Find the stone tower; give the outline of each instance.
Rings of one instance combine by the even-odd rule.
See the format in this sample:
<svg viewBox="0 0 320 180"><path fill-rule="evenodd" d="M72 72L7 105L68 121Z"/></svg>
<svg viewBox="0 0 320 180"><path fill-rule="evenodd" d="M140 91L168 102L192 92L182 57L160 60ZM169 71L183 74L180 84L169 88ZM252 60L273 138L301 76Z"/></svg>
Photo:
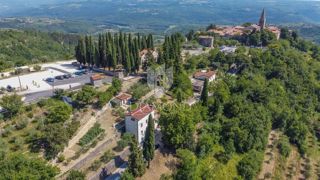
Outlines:
<svg viewBox="0 0 320 180"><path fill-rule="evenodd" d="M261 14L259 22L259 27L260 25L261 30L265 29L266 25L266 13L264 8Z"/></svg>

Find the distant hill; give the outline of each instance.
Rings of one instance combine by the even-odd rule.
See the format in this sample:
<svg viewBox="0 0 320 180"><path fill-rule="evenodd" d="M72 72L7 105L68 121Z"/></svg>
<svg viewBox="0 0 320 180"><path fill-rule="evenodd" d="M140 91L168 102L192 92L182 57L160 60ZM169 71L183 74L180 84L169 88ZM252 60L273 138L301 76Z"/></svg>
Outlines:
<svg viewBox="0 0 320 180"><path fill-rule="evenodd" d="M22 66L28 64L34 63L47 62L57 60L62 60L69 59L73 57L74 49L74 45L77 41L78 37L77 35L73 35L57 33L47 33L35 31L21 31L9 29L4 30L0 30L0 71L9 68L16 66Z"/></svg>
<svg viewBox="0 0 320 180"><path fill-rule="evenodd" d="M73 31L86 32L86 27L94 27L96 31L100 31L104 29L117 29L125 30L166 32L174 27L181 28L179 27L202 26L212 23L217 24L241 24L245 22L257 22L262 9L266 7L268 23L275 24L300 23L309 23L320 24L320 1L310 0L254 0L174 0L80 0L61 0L39 1L33 0L27 3L23 3L22 0L15 0L6 3L9 10L5 13L0 13L0 17L6 17L10 16L17 17L30 17L39 18L39 17L58 18L67 22L56 25L49 24L50 28L57 28L70 30ZM16 10L11 4L15 2L20 2L26 8ZM81 22L92 26L81 25ZM76 28L75 21L80 27ZM93 28L87 31L92 32ZM69 25L73 28L68 29Z"/></svg>
<svg viewBox="0 0 320 180"><path fill-rule="evenodd" d="M319 44L320 44L320 25L304 24L296 24L298 25L293 25L289 26L290 29L297 30L301 36L305 38L306 39L310 40Z"/></svg>

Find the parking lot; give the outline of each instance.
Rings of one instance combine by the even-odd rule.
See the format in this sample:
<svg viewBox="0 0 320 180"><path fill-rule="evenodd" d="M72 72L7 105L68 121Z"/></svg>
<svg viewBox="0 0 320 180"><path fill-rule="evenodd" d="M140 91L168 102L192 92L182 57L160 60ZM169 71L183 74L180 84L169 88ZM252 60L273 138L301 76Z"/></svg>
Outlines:
<svg viewBox="0 0 320 180"><path fill-rule="evenodd" d="M20 82L22 87L23 91L19 92L20 95L24 95L26 97L26 101L33 101L38 99L42 97L48 97L52 95L53 89L71 89L80 88L84 85L90 82L90 76L93 74L89 72L84 72L84 70L79 70L77 66L72 65L72 61L67 61L63 62L60 62L41 65L45 70L39 72L35 72L18 76L11 77L4 79L0 79L0 88L7 89L8 85L13 89L20 90ZM103 81L108 83L112 81L112 77L106 77ZM21 79L19 83L19 78Z"/></svg>

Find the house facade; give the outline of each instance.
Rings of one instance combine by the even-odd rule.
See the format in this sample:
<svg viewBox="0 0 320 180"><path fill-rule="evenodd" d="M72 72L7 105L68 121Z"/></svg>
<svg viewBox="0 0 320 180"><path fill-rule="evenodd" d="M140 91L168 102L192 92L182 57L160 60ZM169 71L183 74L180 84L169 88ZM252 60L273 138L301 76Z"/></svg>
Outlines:
<svg viewBox="0 0 320 180"><path fill-rule="evenodd" d="M195 79L204 81L206 79L209 81L207 82L211 82L215 80L216 78L216 73L215 71L207 70L209 71L205 70L201 70L203 71L196 72L193 76Z"/></svg>
<svg viewBox="0 0 320 180"><path fill-rule="evenodd" d="M149 116L151 116L153 119L155 116L155 112L153 107L149 105L143 105L141 106L135 110L127 113L125 118L125 122L126 132L133 134L136 138L138 143L141 144L142 144L145 138L145 135L148 123Z"/></svg>
<svg viewBox="0 0 320 180"><path fill-rule="evenodd" d="M211 48L213 47L214 37L208 36L199 36L198 40L200 45L201 45L205 47Z"/></svg>
<svg viewBox="0 0 320 180"><path fill-rule="evenodd" d="M122 106L129 105L131 98L132 100L132 95L126 93L122 93L118 95L111 101L117 106Z"/></svg>
<svg viewBox="0 0 320 180"><path fill-rule="evenodd" d="M91 84L95 87L99 87L102 86L103 82L102 81L103 77L102 79L101 75L97 74L93 75L90 77Z"/></svg>

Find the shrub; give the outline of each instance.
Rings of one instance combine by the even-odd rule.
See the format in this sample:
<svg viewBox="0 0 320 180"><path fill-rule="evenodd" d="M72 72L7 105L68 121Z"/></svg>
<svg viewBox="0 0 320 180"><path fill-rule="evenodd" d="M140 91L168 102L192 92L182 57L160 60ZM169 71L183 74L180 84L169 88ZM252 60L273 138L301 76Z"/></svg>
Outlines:
<svg viewBox="0 0 320 180"><path fill-rule="evenodd" d="M260 169L263 159L263 155L262 153L255 150L251 150L238 164L237 167L238 172L245 180L249 180L254 179L255 175L256 176Z"/></svg>
<svg viewBox="0 0 320 180"><path fill-rule="evenodd" d="M27 126L29 121L25 119L23 119L18 121L17 120L15 127L18 131L19 130L23 129Z"/></svg>
<svg viewBox="0 0 320 180"><path fill-rule="evenodd" d="M125 147L129 146L129 145L132 141L133 136L131 134L127 133L125 133L121 138L121 140L117 142L117 147L114 149L117 151L122 151Z"/></svg>
<svg viewBox="0 0 320 180"><path fill-rule="evenodd" d="M65 156L61 154L62 155L59 155L57 160L58 160L59 163L63 162L65 160Z"/></svg>
<svg viewBox="0 0 320 180"><path fill-rule="evenodd" d="M3 130L2 135L3 137L7 137L11 134L13 130L13 126L9 126L7 127Z"/></svg>
<svg viewBox="0 0 320 180"><path fill-rule="evenodd" d="M111 151L109 150L105 152L100 158L101 161L105 163L108 163L114 156L115 154Z"/></svg>
<svg viewBox="0 0 320 180"><path fill-rule="evenodd" d="M281 155L285 156L283 157L288 157L291 151L290 145L289 141L287 137L283 136L284 137L281 137L279 141L277 146Z"/></svg>
<svg viewBox="0 0 320 180"><path fill-rule="evenodd" d="M27 112L27 117L31 119L32 117L33 119L33 112L29 112L28 114Z"/></svg>
<svg viewBox="0 0 320 180"><path fill-rule="evenodd" d="M268 173L265 173L264 176L265 179L268 179L272 177L272 175L269 171Z"/></svg>
<svg viewBox="0 0 320 180"><path fill-rule="evenodd" d="M101 161L99 160L95 160L91 165L89 168L91 171L95 171L98 170L98 169L101 165Z"/></svg>
<svg viewBox="0 0 320 180"><path fill-rule="evenodd" d="M15 137L12 139L14 147L13 145L12 150L14 151L21 150L23 146L24 142L24 140L20 137Z"/></svg>
<svg viewBox="0 0 320 180"><path fill-rule="evenodd" d="M39 65L34 65L33 67L34 71L40 71L42 67Z"/></svg>
<svg viewBox="0 0 320 180"><path fill-rule="evenodd" d="M99 93L98 97L98 101L97 104L99 108L101 108L107 103L111 100L112 96L112 93L111 93L107 91L108 92L103 92Z"/></svg>
<svg viewBox="0 0 320 180"><path fill-rule="evenodd" d="M117 108L113 110L113 115L118 116L121 118L124 118L125 116L125 112L123 108L119 107L117 107Z"/></svg>
<svg viewBox="0 0 320 180"><path fill-rule="evenodd" d="M72 108L68 105L63 102L59 101L56 101L52 106L51 104L49 108L48 117L47 115L49 122L57 123L62 122L63 122L69 119L72 112Z"/></svg>
<svg viewBox="0 0 320 180"><path fill-rule="evenodd" d="M85 180L85 174L83 172L75 170L71 170L67 178L65 179L68 180Z"/></svg>
<svg viewBox="0 0 320 180"><path fill-rule="evenodd" d="M140 82L139 82L135 84L130 88L129 92L132 94L133 99L138 100L149 92L150 92L150 89L147 84Z"/></svg>

